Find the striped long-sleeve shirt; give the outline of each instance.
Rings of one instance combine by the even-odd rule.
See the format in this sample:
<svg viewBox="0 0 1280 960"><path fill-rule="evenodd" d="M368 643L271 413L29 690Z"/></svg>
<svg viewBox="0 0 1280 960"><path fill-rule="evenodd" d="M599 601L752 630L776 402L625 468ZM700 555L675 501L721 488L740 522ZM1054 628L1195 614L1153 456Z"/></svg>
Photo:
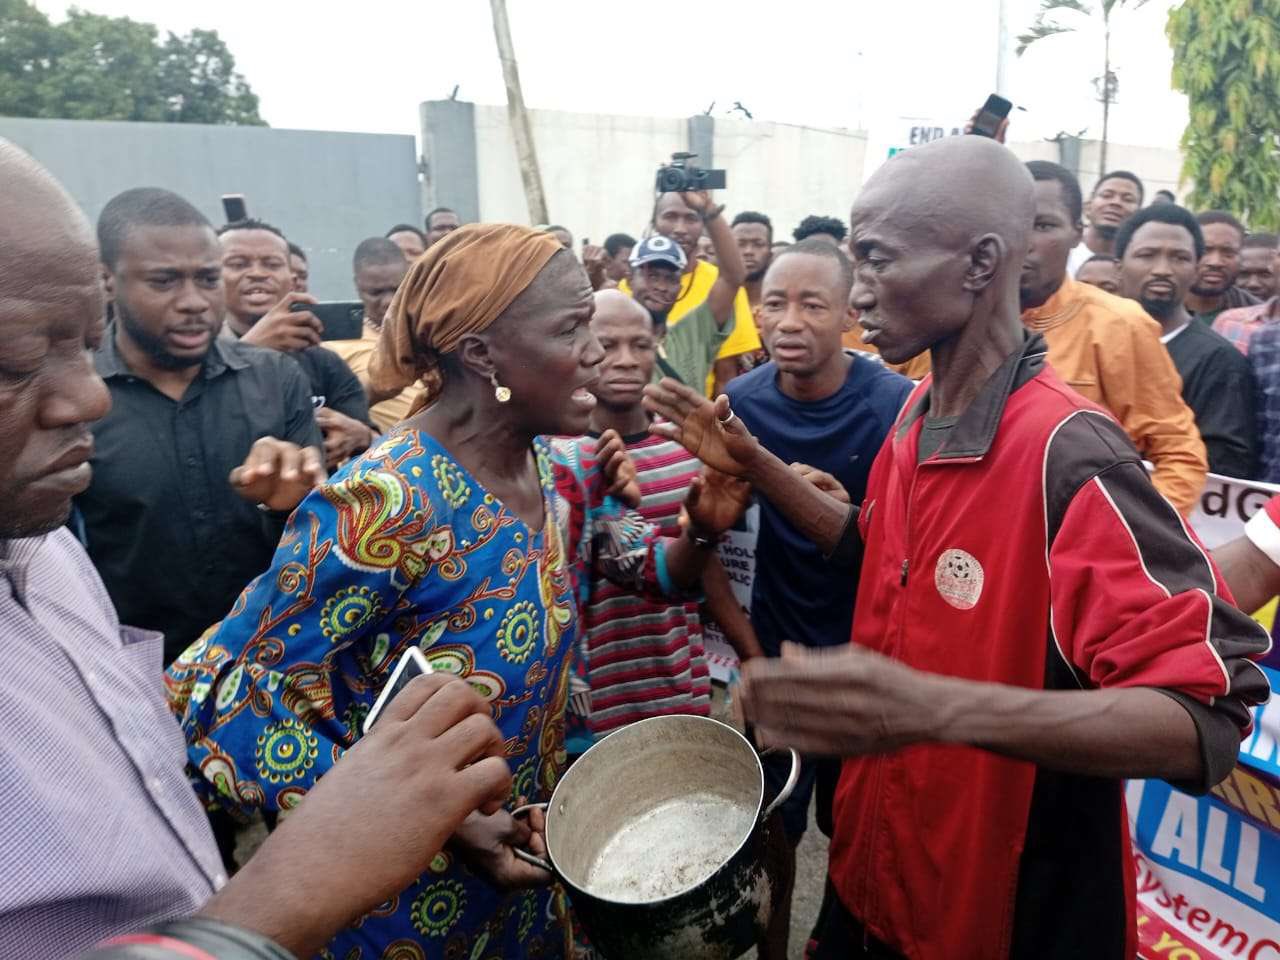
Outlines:
<svg viewBox="0 0 1280 960"><path fill-rule="evenodd" d="M710 683L698 606L696 602L665 601L622 587L597 574L590 583L584 605L580 652L589 691L589 720L591 732L597 737L638 720L665 714L709 715ZM679 511L693 478L699 474L702 464L676 443L646 433L623 438L636 469L643 499L637 512L664 536L679 537ZM596 441L592 436L562 442L577 445L583 458L592 459Z"/></svg>

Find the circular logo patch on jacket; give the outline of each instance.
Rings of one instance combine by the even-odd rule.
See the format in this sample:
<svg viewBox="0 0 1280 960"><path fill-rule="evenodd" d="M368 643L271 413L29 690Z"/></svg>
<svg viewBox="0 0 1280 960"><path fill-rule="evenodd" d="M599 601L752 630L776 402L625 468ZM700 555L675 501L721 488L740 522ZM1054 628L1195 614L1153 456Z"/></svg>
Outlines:
<svg viewBox="0 0 1280 960"><path fill-rule="evenodd" d="M957 609L966 610L973 608L978 602L984 584L984 571L977 559L964 550L953 548L945 551L940 555L935 568L935 582L938 592L946 602Z"/></svg>

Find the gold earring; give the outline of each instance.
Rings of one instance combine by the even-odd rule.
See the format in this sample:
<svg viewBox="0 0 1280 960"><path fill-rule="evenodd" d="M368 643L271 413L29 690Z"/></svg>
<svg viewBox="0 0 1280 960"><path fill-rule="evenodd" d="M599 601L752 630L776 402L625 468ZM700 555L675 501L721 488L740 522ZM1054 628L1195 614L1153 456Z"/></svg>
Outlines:
<svg viewBox="0 0 1280 960"><path fill-rule="evenodd" d="M490 381L494 389L494 396L498 403L506 403L510 401L512 395L511 390L507 387L499 384L496 372L491 373Z"/></svg>

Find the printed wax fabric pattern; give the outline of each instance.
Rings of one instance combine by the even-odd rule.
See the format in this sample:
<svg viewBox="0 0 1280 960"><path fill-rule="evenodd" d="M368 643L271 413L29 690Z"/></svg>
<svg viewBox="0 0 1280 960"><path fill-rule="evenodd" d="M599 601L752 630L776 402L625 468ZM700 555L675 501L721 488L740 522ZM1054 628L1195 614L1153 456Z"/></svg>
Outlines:
<svg viewBox="0 0 1280 960"><path fill-rule="evenodd" d="M306 499L290 519L270 569L248 586L218 630L190 648L168 672L169 695L186 733L193 783L207 802L238 812L291 808L360 735L361 723L406 646L417 644L435 669L461 675L490 703L515 779L511 796L546 802L565 767L564 718L577 624L577 606L569 564L579 548L568 536L597 528L626 513L612 498L598 497L593 511L559 499L550 450L541 440L534 446L544 493L544 528L534 532L492 496L428 434L409 432L386 439ZM567 903L560 887L504 894L445 851L415 883L337 936L320 956L343 960L504 957L557 958L567 952ZM662 560L655 538L642 528L598 562L616 576L655 583ZM591 463L594 485L604 485Z"/></svg>

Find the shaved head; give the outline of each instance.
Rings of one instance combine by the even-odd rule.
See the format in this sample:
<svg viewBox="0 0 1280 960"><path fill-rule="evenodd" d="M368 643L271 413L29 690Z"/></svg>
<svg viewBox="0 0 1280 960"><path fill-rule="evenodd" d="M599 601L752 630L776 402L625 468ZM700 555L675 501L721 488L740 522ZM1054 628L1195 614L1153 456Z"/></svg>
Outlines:
<svg viewBox="0 0 1280 960"><path fill-rule="evenodd" d="M92 436L88 426L105 415L110 405L106 387L95 372L87 348L96 347L101 336L105 304L96 243L88 221L60 185L28 155L6 141L0 140L0 509L0 539L30 536L53 530L69 517L72 497L87 488L91 475Z"/></svg>
<svg viewBox="0 0 1280 960"><path fill-rule="evenodd" d="M1019 279L1030 242L1035 210L1033 178L1011 151L987 137L960 136L933 142L893 157L872 176L856 200L851 215L850 247L856 261L856 281L850 303L861 312L868 338L890 362L902 362L938 344L954 340L966 330L976 343L985 335L977 328L995 324L1004 328L1000 342L1019 332Z"/></svg>
<svg viewBox="0 0 1280 960"><path fill-rule="evenodd" d="M934 242L953 249L964 249L976 238L989 233L1002 237L1009 249L1015 251L1020 270L1022 252L1028 247L1035 211L1032 175L1010 150L986 137L960 136L941 139L897 155L870 178L855 204L854 210L873 204L920 242Z"/></svg>
<svg viewBox="0 0 1280 960"><path fill-rule="evenodd" d="M0 218L0 249L5 269L0 271L0 296L7 296L40 283L43 275L53 267L84 280L97 276L97 245L92 228L83 213L57 181L31 157L8 141L0 140Z"/></svg>
<svg viewBox="0 0 1280 960"><path fill-rule="evenodd" d="M605 289L594 293L595 309L591 322L591 328L604 352L599 381L595 389L600 409L616 416L635 415L641 422L646 419L640 408L643 387L653 378L657 357L657 336L649 310L631 297L615 289Z"/></svg>
<svg viewBox="0 0 1280 960"><path fill-rule="evenodd" d="M647 329L652 329L652 322L649 312L633 298L617 289L603 289L594 293L595 305L595 313L593 318L607 318L611 320L639 320Z"/></svg>

